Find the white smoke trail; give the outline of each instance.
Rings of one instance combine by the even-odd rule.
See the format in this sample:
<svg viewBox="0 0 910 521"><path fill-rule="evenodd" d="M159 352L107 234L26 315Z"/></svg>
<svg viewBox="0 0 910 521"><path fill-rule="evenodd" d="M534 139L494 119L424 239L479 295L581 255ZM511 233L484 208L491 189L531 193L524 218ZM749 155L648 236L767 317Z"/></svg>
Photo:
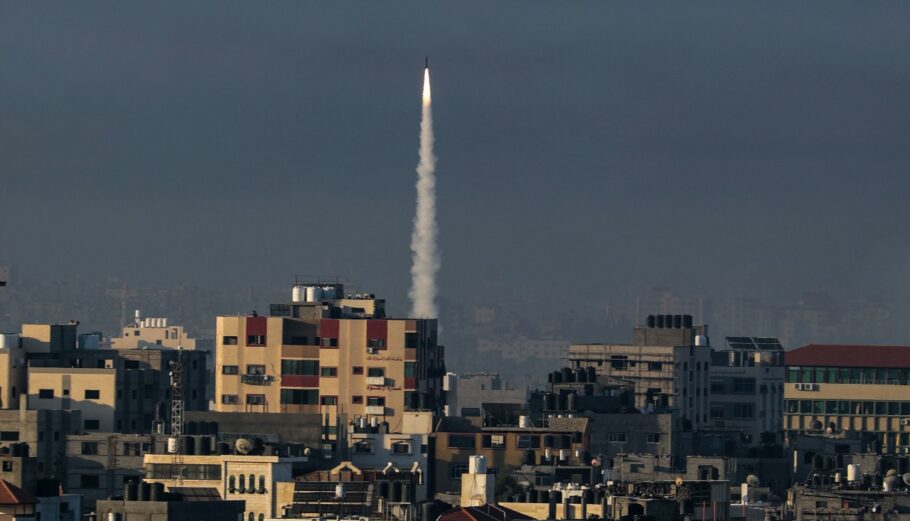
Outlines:
<svg viewBox="0 0 910 521"><path fill-rule="evenodd" d="M412 304L412 316L420 318L437 318L436 295L437 297L436 275L440 267L440 262L437 245L437 234L435 188L435 172L436 158L433 152L434 139L432 121L429 68L426 68L424 78L420 140L417 188L417 205L411 242L413 256L411 272L412 282L409 294Z"/></svg>

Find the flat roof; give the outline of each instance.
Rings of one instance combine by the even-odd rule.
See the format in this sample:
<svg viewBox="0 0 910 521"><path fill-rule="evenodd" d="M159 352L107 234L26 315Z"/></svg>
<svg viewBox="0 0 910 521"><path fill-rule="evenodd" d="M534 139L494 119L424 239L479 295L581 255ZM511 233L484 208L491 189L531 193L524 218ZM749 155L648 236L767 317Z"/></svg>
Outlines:
<svg viewBox="0 0 910 521"><path fill-rule="evenodd" d="M910 368L910 346L881 345L810 344L785 353L785 366L792 366L854 367L861 368Z"/></svg>

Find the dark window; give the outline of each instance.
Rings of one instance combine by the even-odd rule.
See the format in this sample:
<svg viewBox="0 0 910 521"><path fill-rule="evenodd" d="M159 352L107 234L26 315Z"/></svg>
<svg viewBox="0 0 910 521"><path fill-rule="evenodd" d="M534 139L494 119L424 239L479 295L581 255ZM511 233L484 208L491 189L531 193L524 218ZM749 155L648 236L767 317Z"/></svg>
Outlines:
<svg viewBox="0 0 910 521"><path fill-rule="evenodd" d="M100 487L100 480L98 475L80 475L80 487L86 489L96 489Z"/></svg>
<svg viewBox="0 0 910 521"><path fill-rule="evenodd" d="M455 463L451 463L449 467L449 475L450 479L460 480L462 475L468 471L468 463L457 462Z"/></svg>
<svg viewBox="0 0 910 521"><path fill-rule="evenodd" d="M470 435L448 434L448 448L454 448L471 449L475 448L476 443L476 439L474 435Z"/></svg>
<svg viewBox="0 0 910 521"><path fill-rule="evenodd" d="M70 390L68 389L63 389L63 396L69 396L70 394Z"/></svg>
<svg viewBox="0 0 910 521"><path fill-rule="evenodd" d="M263 335L248 335L247 341L247 345L252 346L265 346L266 342L266 337Z"/></svg>
<svg viewBox="0 0 910 521"><path fill-rule="evenodd" d="M352 396L352 403L355 404L362 404L363 402L363 396L359 395L354 395L356 396Z"/></svg>
<svg viewBox="0 0 910 521"><path fill-rule="evenodd" d="M384 348L385 346L385 340L383 339L368 339L367 344L368 347L375 348Z"/></svg>
<svg viewBox="0 0 910 521"><path fill-rule="evenodd" d="M370 406L385 406L385 398L383 397L368 397L367 401L367 405Z"/></svg>
<svg viewBox="0 0 910 521"><path fill-rule="evenodd" d="M540 444L540 437L535 435L518 435L517 440L517 447L523 449L532 449L539 448Z"/></svg>
<svg viewBox="0 0 910 521"><path fill-rule="evenodd" d="M88 419L84 421L84 429L87 430L98 430L100 427L100 420Z"/></svg>
<svg viewBox="0 0 910 521"><path fill-rule="evenodd" d="M221 403L224 404L237 404L239 400L237 395L229 394L224 394L221 398Z"/></svg>
<svg viewBox="0 0 910 521"><path fill-rule="evenodd" d="M320 373L321 377L337 377L337 368L335 367L322 367Z"/></svg>
<svg viewBox="0 0 910 521"><path fill-rule="evenodd" d="M481 412L480 408L470 407L463 407L461 410L461 417L467 418L470 417L481 417Z"/></svg>
<svg viewBox="0 0 910 521"><path fill-rule="evenodd" d="M322 338L321 341L321 346L324 347L338 347L338 339L336 338Z"/></svg>
<svg viewBox="0 0 910 521"><path fill-rule="evenodd" d="M321 396L321 397L320 401L321 405L327 405L332 406L337 405L337 396Z"/></svg>
<svg viewBox="0 0 910 521"><path fill-rule="evenodd" d="M411 448L410 443L406 442L396 442L392 444L393 453L400 454L408 454L411 452Z"/></svg>
<svg viewBox="0 0 910 521"><path fill-rule="evenodd" d="M223 345L237 345L238 343L238 337L236 336L223 336Z"/></svg>
<svg viewBox="0 0 910 521"><path fill-rule="evenodd" d="M355 453L368 454L373 453L373 447L371 442L367 441L359 441L354 443L354 449Z"/></svg>
<svg viewBox="0 0 910 521"><path fill-rule="evenodd" d="M0 441L19 441L19 431L0 431Z"/></svg>
<svg viewBox="0 0 910 521"><path fill-rule="evenodd" d="M361 366L354 366L352 369L352 374L355 375L363 375L364 373L364 368Z"/></svg>
<svg viewBox="0 0 910 521"><path fill-rule="evenodd" d="M418 348L418 334L415 332L405 332L405 348Z"/></svg>
<svg viewBox="0 0 910 521"><path fill-rule="evenodd" d="M139 369L139 361L133 360L125 360L124 363L124 368L127 369Z"/></svg>
<svg viewBox="0 0 910 521"><path fill-rule="evenodd" d="M100 390L97 390L87 389L84 394L84 398L87 399L100 399Z"/></svg>
<svg viewBox="0 0 910 521"><path fill-rule="evenodd" d="M609 432L607 438L608 442L615 443L624 443L628 440L625 432Z"/></svg>
<svg viewBox="0 0 910 521"><path fill-rule="evenodd" d="M662 369L662 363L660 362L649 362L648 361L647 366L648 371L661 371Z"/></svg>
<svg viewBox="0 0 910 521"><path fill-rule="evenodd" d="M648 433L647 436L647 443L656 444L660 443L660 437L661 437L660 433Z"/></svg>
<svg viewBox="0 0 910 521"><path fill-rule="evenodd" d="M384 369L385 368L378 368L370 367L372 368L368 368L368 371L367 376L370 377L381 377L385 376Z"/></svg>
<svg viewBox="0 0 910 521"><path fill-rule="evenodd" d="M416 362L404 362L404 377L417 377L417 366Z"/></svg>
<svg viewBox="0 0 910 521"><path fill-rule="evenodd" d="M318 404L319 395L318 390L292 389L282 389L280 392L281 396L280 398L282 404L313 405Z"/></svg>
<svg viewBox="0 0 910 521"><path fill-rule="evenodd" d="M246 394L246 403L249 405L265 405L265 395L261 394Z"/></svg>
<svg viewBox="0 0 910 521"><path fill-rule="evenodd" d="M237 365L226 365L222 366L222 374L227 375L234 375L238 374L239 370Z"/></svg>
<svg viewBox="0 0 910 521"><path fill-rule="evenodd" d="M232 475L230 476L229 477L229 486L228 484L229 493L235 493L237 489L236 482L236 476Z"/></svg>
<svg viewBox="0 0 910 521"><path fill-rule="evenodd" d="M505 449L505 436L501 434L492 434L488 435L482 435L482 444L483 448L501 449Z"/></svg>
<svg viewBox="0 0 910 521"><path fill-rule="evenodd" d="M97 442L81 442L81 454L86 455L98 455L98 446Z"/></svg>
<svg viewBox="0 0 910 521"><path fill-rule="evenodd" d="M50 399L54 398L54 390L52 389L39 389L38 397L42 399Z"/></svg>
<svg viewBox="0 0 910 521"><path fill-rule="evenodd" d="M141 455L141 443L123 443L123 451L124 455L131 456L137 456Z"/></svg>
<svg viewBox="0 0 910 521"><path fill-rule="evenodd" d="M265 365L246 365L246 375L265 375Z"/></svg>
<svg viewBox="0 0 910 521"><path fill-rule="evenodd" d="M5 472L9 472L13 471L13 462L10 460L4 460L2 463L2 470Z"/></svg>
<svg viewBox="0 0 910 521"><path fill-rule="evenodd" d="M282 375L290 375L313 376L319 375L319 360L281 360L281 371Z"/></svg>

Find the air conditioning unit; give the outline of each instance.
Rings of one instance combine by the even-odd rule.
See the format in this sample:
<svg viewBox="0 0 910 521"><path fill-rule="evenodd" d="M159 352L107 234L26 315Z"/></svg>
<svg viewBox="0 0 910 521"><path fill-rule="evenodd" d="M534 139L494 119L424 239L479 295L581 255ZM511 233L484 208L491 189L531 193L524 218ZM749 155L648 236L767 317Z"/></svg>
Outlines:
<svg viewBox="0 0 910 521"><path fill-rule="evenodd" d="M809 390L815 391L819 391L820 389L820 385L818 384L808 384L810 385L810 389Z"/></svg>
<svg viewBox="0 0 910 521"><path fill-rule="evenodd" d="M801 383L795 383L794 386L796 390L803 390L803 384Z"/></svg>
<svg viewBox="0 0 910 521"><path fill-rule="evenodd" d="M900 421L900 425L902 426L906 426L910 425L910 418L901 418Z"/></svg>

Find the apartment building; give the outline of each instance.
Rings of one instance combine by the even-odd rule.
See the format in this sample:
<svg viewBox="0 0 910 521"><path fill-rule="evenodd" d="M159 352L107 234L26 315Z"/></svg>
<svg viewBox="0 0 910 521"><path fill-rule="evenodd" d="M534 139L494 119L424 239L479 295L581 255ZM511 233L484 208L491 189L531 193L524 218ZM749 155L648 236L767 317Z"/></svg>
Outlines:
<svg viewBox="0 0 910 521"><path fill-rule="evenodd" d="M344 295L342 284L294 286L292 303L272 305L269 316L223 316L217 318L215 367L216 375L216 410L226 412L256 412L317 413L328 419L328 439L337 438L337 426L357 417L375 417L389 424L392 433L401 430L403 410L429 410L439 414L442 406L443 347L437 345L436 319L396 319L385 316L385 302L369 294Z"/></svg>
<svg viewBox="0 0 910 521"><path fill-rule="evenodd" d="M123 327L120 337L111 338L111 347L115 349L135 349L147 347L160 347L170 349L180 348L193 351L196 347L196 340L188 336L183 326L170 323L169 319L160 317L142 317L140 310L136 310L133 322Z"/></svg>
<svg viewBox="0 0 910 521"><path fill-rule="evenodd" d="M115 426L114 415L116 404L117 373L115 369L88 369L31 367L28 373L28 408L35 410L80 410L82 418L82 429L86 431L97 431L112 432Z"/></svg>
<svg viewBox="0 0 910 521"><path fill-rule="evenodd" d="M865 450L890 454L910 453L910 346L854 345L808 345L785 353L786 370L784 429L790 433L855 431L869 435L873 440Z"/></svg>
<svg viewBox="0 0 910 521"><path fill-rule="evenodd" d="M30 410L26 408L25 399L18 410L0 410L0 444L8 447L13 444L22 443L27 444L29 456L37 458L36 470L38 479L62 479L67 473L66 448L67 435L82 433L81 414L79 410L70 411L60 410Z"/></svg>
<svg viewBox="0 0 910 521"><path fill-rule="evenodd" d="M597 375L608 376L633 383L635 391L635 406L642 410L676 409L685 422L696 429L702 428L709 423L708 401L711 354L706 325L693 325L691 315L652 315L647 318L647 325L634 328L632 344L574 344L569 347L569 361L576 368L594 367Z"/></svg>
<svg viewBox="0 0 910 521"><path fill-rule="evenodd" d="M20 394L26 390L27 364L24 348L18 334L0 334L0 409L15 409L19 408Z"/></svg>
<svg viewBox="0 0 910 521"><path fill-rule="evenodd" d="M726 337L727 349L713 351L710 372L709 427L714 430L739 433L739 443L745 447L763 443L779 443L782 429L785 369L783 348L776 338L752 337Z"/></svg>

